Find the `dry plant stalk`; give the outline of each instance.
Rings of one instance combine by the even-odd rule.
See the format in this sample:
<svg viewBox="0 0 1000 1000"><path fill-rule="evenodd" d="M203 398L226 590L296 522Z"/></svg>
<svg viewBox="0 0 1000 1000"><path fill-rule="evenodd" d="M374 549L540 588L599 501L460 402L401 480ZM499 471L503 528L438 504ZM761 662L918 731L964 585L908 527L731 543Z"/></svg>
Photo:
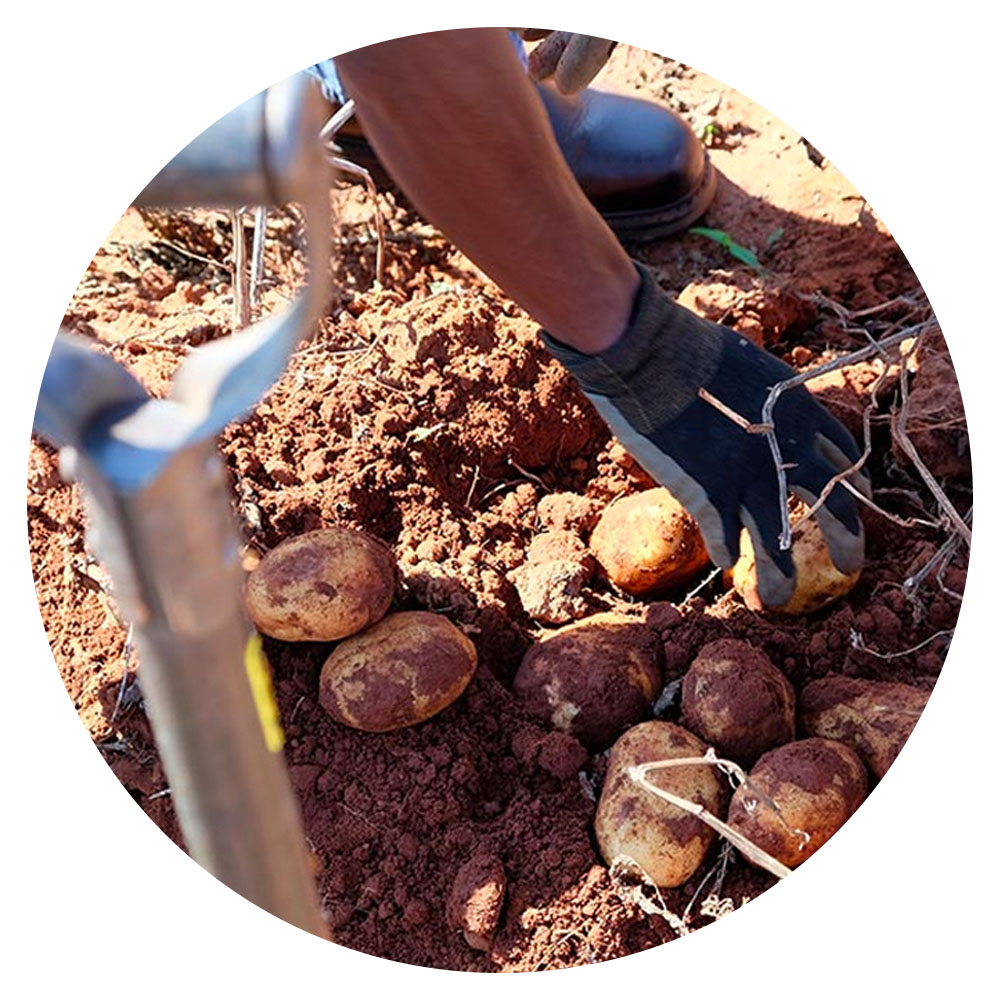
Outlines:
<svg viewBox="0 0 1000 1000"><path fill-rule="evenodd" d="M679 937L690 933L686 916L680 917L668 908L658 887L647 872L632 857L625 855L620 855L613 859L609 869L609 876L617 894L625 902L630 902L647 914L655 914L661 916ZM622 882L623 870L629 866L638 872L643 884L654 893L655 900L650 899L641 892L640 887L636 886L632 892L626 892Z"/></svg>
<svg viewBox="0 0 1000 1000"><path fill-rule="evenodd" d="M901 378L900 384L901 405L892 426L893 433L900 445L915 467L926 485L952 523L955 530L966 543L971 546L971 528L959 514L923 461L906 432L910 398L906 378ZM902 355L904 359L909 357L918 345L915 343Z"/></svg>
<svg viewBox="0 0 1000 1000"><path fill-rule="evenodd" d="M884 355L887 348L893 347L922 333L927 324L922 323L897 332L856 351L801 373L771 387L762 408L759 426L768 443L776 471L779 494L779 510L783 527L779 539L779 549L786 550L791 548L792 534L791 523L788 508L789 492L786 473L787 469L773 425L773 411L780 397L785 391L802 385L818 376L867 359L876 354Z"/></svg>
<svg viewBox="0 0 1000 1000"><path fill-rule="evenodd" d="M867 330L859 328L870 341L867 346L803 372L772 386L763 404L759 421L755 423L733 410L704 389L699 390L700 397L743 429L746 433L764 435L768 443L776 473L781 521L779 549L789 550L792 542L792 528L788 505L790 492L787 477L788 466L783 457L773 422L773 412L782 394L788 390L802 385L821 375L861 362L875 355L888 359L887 349L898 348L904 367L927 331L937 328L937 320L933 316L921 322L893 332L876 341ZM906 433L909 404L908 386L904 371L900 380L901 406L891 423L892 433L939 505L943 520L952 524L954 530L967 544L971 544L971 530L925 465ZM811 517L822 505L839 482L860 501L891 519L897 519L873 503L847 480L861 470L871 453L870 422L875 393L887 372L882 372L871 391L873 403L864 413L865 449L858 461L832 478L825 486L804 517ZM840 320L871 314L896 303L890 303L854 314L841 313ZM937 528L942 525L918 521ZM909 299L899 299L909 304Z"/></svg>
<svg viewBox="0 0 1000 1000"><path fill-rule="evenodd" d="M377 187L371 174L368 170L342 157L330 154L328 158L331 165L348 175L362 180L373 207L373 217L376 234L375 284L381 288L384 279L385 229L384 223L378 199Z"/></svg>
<svg viewBox="0 0 1000 1000"><path fill-rule="evenodd" d="M704 806L671 793L651 783L646 777L649 772L673 767L706 764L718 767L731 778L736 775L742 784L749 781L737 764L720 759L710 752L704 756L653 761L630 767L627 772L631 780L648 792L695 816L735 846L754 863L779 878L784 878L791 874L791 870L742 834L707 810ZM777 806L763 796L758 796L778 812Z"/></svg>
<svg viewBox="0 0 1000 1000"><path fill-rule="evenodd" d="M340 151L336 144L336 134L355 115L355 102L350 98L338 109L321 130L319 138L326 148L330 164L348 176L359 178L364 185L373 208L373 215L376 233L376 250L375 283L382 287L384 275L384 258L386 239L384 223L378 199L377 187L371 174L368 170L339 155Z"/></svg>
<svg viewBox="0 0 1000 1000"><path fill-rule="evenodd" d="M851 647L883 660L890 660L909 655L922 649L938 638L954 636L954 629L939 630L921 642L905 650L889 653L881 652L866 646L862 634L852 628L849 633Z"/></svg>

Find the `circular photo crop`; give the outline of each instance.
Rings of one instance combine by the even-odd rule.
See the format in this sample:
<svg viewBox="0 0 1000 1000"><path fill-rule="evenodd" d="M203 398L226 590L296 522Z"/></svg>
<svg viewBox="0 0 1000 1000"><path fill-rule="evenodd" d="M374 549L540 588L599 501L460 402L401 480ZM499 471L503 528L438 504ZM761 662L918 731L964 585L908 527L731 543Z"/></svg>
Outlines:
<svg viewBox="0 0 1000 1000"><path fill-rule="evenodd" d="M673 941L734 912L824 850L892 767L931 695L957 623L971 544L972 480L967 427L955 371L930 302L877 213L819 149L745 96L688 66L646 50L566 32L487 28L404 37L330 59L253 97L198 137L153 180L103 241L69 304L41 386L28 474L28 532L39 605L63 682L105 762L155 825L222 881L271 912L345 947L413 965L478 972L541 971L602 962Z"/></svg>

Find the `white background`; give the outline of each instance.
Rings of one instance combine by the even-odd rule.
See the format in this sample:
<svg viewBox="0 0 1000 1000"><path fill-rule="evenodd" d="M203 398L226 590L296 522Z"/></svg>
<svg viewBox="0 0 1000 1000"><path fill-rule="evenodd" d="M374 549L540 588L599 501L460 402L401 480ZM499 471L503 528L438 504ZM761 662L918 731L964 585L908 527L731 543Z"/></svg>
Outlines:
<svg viewBox="0 0 1000 1000"><path fill-rule="evenodd" d="M193 995L295 996L400 989L440 995L476 990L539 994L563 987L588 995L633 990L795 998L985 992L996 922L995 763L991 757L998 699L997 615L989 568L997 554L994 408L997 344L996 82L983 4L934 4L930 18L911 4L719 2L609 5L598 10L565 4L405 4L318 5L291 0L216 4L170 1L159 3L17 4L4 13L3 104L3 340L7 355L1 404L7 570L1 580L6 614L3 769L3 975L12 997L64 990L80 997ZM23 494L30 420L46 353L71 293L101 240L138 190L173 153L225 111L274 80L337 51L415 31L493 22L556 25L643 45L693 65L746 93L810 138L867 197L907 254L943 322L964 391L976 463L976 551L959 628L939 686L897 765L832 845L789 879L729 919L666 948L588 969L510 979L434 972L372 959L309 937L247 904L186 859L142 814L105 766L73 712L44 639L28 567Z"/></svg>

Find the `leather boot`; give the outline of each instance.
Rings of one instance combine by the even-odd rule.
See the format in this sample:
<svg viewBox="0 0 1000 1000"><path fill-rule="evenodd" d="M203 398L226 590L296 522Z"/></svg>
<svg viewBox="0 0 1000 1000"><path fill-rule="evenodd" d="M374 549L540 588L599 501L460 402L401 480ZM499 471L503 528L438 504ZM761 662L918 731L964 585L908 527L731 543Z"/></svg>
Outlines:
<svg viewBox="0 0 1000 1000"><path fill-rule="evenodd" d="M708 209L715 192L716 176L703 147L688 125L672 110L638 98L588 89L571 98L542 83L536 87L545 107L560 149L581 188L621 240L633 242L671 235L689 227ZM355 118L336 135L344 156L371 172L383 184L390 179L363 134Z"/></svg>
<svg viewBox="0 0 1000 1000"><path fill-rule="evenodd" d="M669 235L686 229L706 212L715 194L716 175L703 146L683 119L666 107L639 98L588 89L570 98L545 85L537 87L547 111L560 149L579 185L621 240L638 241Z"/></svg>

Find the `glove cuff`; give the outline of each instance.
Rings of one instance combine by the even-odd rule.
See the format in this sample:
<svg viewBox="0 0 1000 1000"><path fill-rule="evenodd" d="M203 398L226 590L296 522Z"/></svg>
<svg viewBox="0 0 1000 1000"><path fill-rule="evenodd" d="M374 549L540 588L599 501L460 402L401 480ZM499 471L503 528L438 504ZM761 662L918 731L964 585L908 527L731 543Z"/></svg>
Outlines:
<svg viewBox="0 0 1000 1000"><path fill-rule="evenodd" d="M576 378L586 394L610 398L635 429L648 434L679 415L697 396L698 388L708 383L717 370L723 344L722 330L672 301L644 266L633 261L641 279L625 332L610 348L598 354L587 355L557 340L543 330L541 336L545 346Z"/></svg>

